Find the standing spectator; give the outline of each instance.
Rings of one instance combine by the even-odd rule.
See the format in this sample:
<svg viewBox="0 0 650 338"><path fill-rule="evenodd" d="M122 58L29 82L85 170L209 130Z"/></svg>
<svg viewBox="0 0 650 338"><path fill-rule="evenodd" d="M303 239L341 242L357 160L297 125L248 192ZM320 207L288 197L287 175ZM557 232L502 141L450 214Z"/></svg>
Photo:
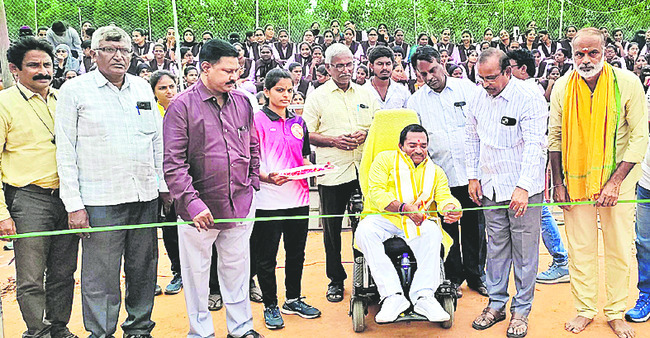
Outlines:
<svg viewBox="0 0 650 338"><path fill-rule="evenodd" d="M52 25L52 27L47 31L46 36L47 41L54 47L55 47L61 44L66 44L70 48L72 57L77 58L80 56L82 51L81 46L81 41L77 31L73 28L68 26L68 24L62 21L55 21Z"/></svg>
<svg viewBox="0 0 650 338"><path fill-rule="evenodd" d="M411 94L406 87L395 82L391 78L395 63L394 55L392 50L385 46L379 46L372 49L369 55L369 67L372 69L374 76L369 79L364 86L369 91L374 94L378 101L380 109L395 109L406 108L406 104Z"/></svg>
<svg viewBox="0 0 650 338"><path fill-rule="evenodd" d="M573 54L572 51L572 41L575 36L577 32L577 30L576 26L570 25L565 28L565 38L559 41L558 43L559 47L560 47L566 50L567 52L565 56L570 59L571 59Z"/></svg>
<svg viewBox="0 0 650 338"><path fill-rule="evenodd" d="M273 55L275 59L281 66L285 66L288 59L295 54L295 47L294 43L290 42L289 36L287 30L281 29L278 34L279 38L279 41L273 43Z"/></svg>
<svg viewBox="0 0 650 338"><path fill-rule="evenodd" d="M320 34L321 30L320 29L320 24L317 22L312 22L310 29L315 36L315 43L318 44L322 45L323 43L323 38L325 38L321 35Z"/></svg>
<svg viewBox="0 0 650 338"><path fill-rule="evenodd" d="M260 59L256 61L255 70L254 69L255 84L258 92L262 90L265 77L268 72L273 69L279 67L278 63L272 58L272 48L268 45L263 45L260 49Z"/></svg>
<svg viewBox="0 0 650 338"><path fill-rule="evenodd" d="M471 32L466 30L461 33L461 42L458 46L459 51L460 59L455 61L454 64L459 64L467 61L470 52L476 50L476 45L473 44L473 38Z"/></svg>
<svg viewBox="0 0 650 338"><path fill-rule="evenodd" d="M554 55L558 47L558 44L553 42L550 37L549 31L545 30L539 30L540 39L539 37L540 42L537 50L540 51L543 58L548 58Z"/></svg>
<svg viewBox="0 0 650 338"><path fill-rule="evenodd" d="M493 41L494 37L494 34L492 29L487 27L484 31L483 40L479 43L477 45L477 49L479 50L483 49L481 47L484 42L488 42L489 47L497 47L497 42Z"/></svg>
<svg viewBox="0 0 650 338"><path fill-rule="evenodd" d="M180 292L183 286L181 274L178 239L178 233L177 226L166 226L161 228L162 230L164 246L171 264L170 268L173 276L170 282L164 290L165 294L176 294ZM161 116L164 116L171 100L178 94L177 80L176 75L166 70L158 70L151 75L150 84L154 93L157 102L157 106ZM162 216L160 222L177 222L177 216L172 199L167 199L159 198L158 202L160 211Z"/></svg>
<svg viewBox="0 0 650 338"><path fill-rule="evenodd" d="M543 197L545 157L545 136L548 116L547 105L540 94L530 90L528 84L511 79L511 69L506 55L502 51L491 48L481 54L478 64L478 75L483 79L483 89L470 104L467 115L466 163L469 182L469 195L476 204L488 207L498 205L509 205L509 209L496 209L484 210L487 234L487 287L490 300L488 305L472 324L474 329L483 330L506 318L505 308L509 299L508 288L510 271L514 267L517 293L512 300L510 311L512 315L507 332L508 337L524 337L528 330L528 316L531 311L538 263L541 211L540 207L528 207L528 203L541 203Z"/></svg>
<svg viewBox="0 0 650 338"><path fill-rule="evenodd" d="M195 224L178 226L181 269L188 317L190 324L188 336L199 337L212 337L215 333L208 307L210 263L212 247L216 247L218 254L218 272L223 299L227 309L226 320L229 336L253 338L261 337L253 328L252 314L247 287L249 282L250 236L254 222L235 222L215 224L214 219L253 217L255 210L254 192L259 189L259 146L253 120L253 112L249 99L243 93L234 90L238 74L238 51L226 41L214 39L204 45L199 56L201 68L200 80L193 86L179 95L170 105L164 120L165 157L164 161L165 179L169 184L177 212L181 218Z"/></svg>
<svg viewBox="0 0 650 338"><path fill-rule="evenodd" d="M394 41L389 43L388 46L392 48L392 47L397 46L401 47L404 52L411 50L409 44L404 41L404 38L405 34L403 30L399 28L395 30L394 35ZM402 54L403 58L406 58L407 55Z"/></svg>
<svg viewBox="0 0 650 338"><path fill-rule="evenodd" d="M148 62L154 59L154 55L153 51L154 43L147 41L144 30L140 28L136 28L132 33L133 44L132 48L135 56L139 57L146 62Z"/></svg>
<svg viewBox="0 0 650 338"><path fill-rule="evenodd" d="M89 21L84 21L81 28L82 42L84 41L91 40L93 34L95 30L92 26L92 23Z"/></svg>
<svg viewBox="0 0 650 338"><path fill-rule="evenodd" d="M299 43L297 49L297 53L293 55L289 58L285 64L285 67L292 63L299 63L303 70L303 74L309 70L312 59L312 46L308 42L302 41L304 42Z"/></svg>
<svg viewBox="0 0 650 338"><path fill-rule="evenodd" d="M634 337L634 331L623 319L629 287L631 256L634 233L632 226L635 204L617 204L618 199L634 199L636 185L642 173L637 163L641 163L648 144L648 116L642 88L638 80L627 71L614 68L604 62L605 36L597 29L590 27L579 30L573 41L575 70L555 83L551 98L551 115L549 133L549 144L555 202L591 200L597 204L563 206L569 255L569 267L571 278L571 288L577 315L565 324L565 330L574 333L580 333L591 323L597 312L598 276L598 214L605 244L605 287L607 296L604 312L609 325L618 337ZM618 106L622 109L613 117L608 113ZM581 128L586 124L594 127L585 129Z"/></svg>
<svg viewBox="0 0 650 338"><path fill-rule="evenodd" d="M627 51L629 47L629 42L625 41L624 38L624 34L622 29L620 28L616 28L618 29L613 30L612 34L613 36L613 45L616 46L616 52L618 56L624 57L627 53Z"/></svg>
<svg viewBox="0 0 650 338"><path fill-rule="evenodd" d="M255 217L289 217L309 214L309 187L307 179L291 180L277 172L311 164L307 158L311 153L309 145L309 134L304 120L287 109L291 101L294 86L291 75L285 70L278 69L270 71L265 80L264 92L267 104L255 114L255 126L260 144L260 189ZM308 229L308 219L291 220L261 221L255 223L251 238L252 246L257 252L257 272L264 303L264 318L266 326L271 329L278 329L284 327L284 322L280 313L295 314L308 319L320 317L321 312L303 301L301 295L301 283ZM286 253L285 276L286 299L280 311L278 307L276 276L277 254L279 243L282 237ZM284 130L280 134L275 130ZM298 65L295 69L301 70Z"/></svg>
<svg viewBox="0 0 650 338"><path fill-rule="evenodd" d="M153 223L157 221L158 197L168 198L167 188L162 177L162 138L161 117L156 108L155 98L148 83L140 78L125 74L132 55L131 40L126 32L114 26L107 26L97 29L92 41L93 55L97 63L97 70L69 82L61 90L56 115L56 134L58 170L61 181L61 198L67 209L70 228L107 227L119 225ZM155 323L151 320L157 271L158 252L156 228L145 228L103 232L85 236L82 241L81 293L84 325L92 337L110 337L115 333L120 309L121 290L120 285L122 259L126 277L125 306L128 316L122 327L125 337L149 337Z"/></svg>
<svg viewBox="0 0 650 338"><path fill-rule="evenodd" d="M440 53L431 47L422 47L413 57L411 63L425 83L408 101L407 107L416 111L424 128L428 131L429 143L428 151L434 163L440 166L447 175L452 195L458 198L463 208L474 206L468 193L468 182L465 164L465 117L467 109L467 103L473 100L478 90L476 85L467 80L448 77L440 59ZM480 266L485 264L479 260L479 251L481 240L479 229L480 211L465 211L461 222L443 223L442 227L454 240L444 266L447 278L453 283L461 297L460 286L467 280L468 287L487 297L487 290L481 279L484 274Z"/></svg>
<svg viewBox="0 0 650 338"><path fill-rule="evenodd" d="M325 64L332 79L311 93L305 104L303 116L310 131L310 143L316 147L316 157L319 163L331 163L339 167L338 171L318 178L318 187L320 198L320 214L325 215L338 215L344 212L351 196L355 191L360 189L357 172L361 159L363 145L374 113L378 108L378 104L372 94L351 81L354 68L354 59L351 51L346 46L334 44L325 52ZM321 222L324 232L327 276L330 280L327 292L327 299L331 302L339 302L343 300L344 282L347 276L341 262L341 233L342 218L322 218Z"/></svg>
<svg viewBox="0 0 650 338"><path fill-rule="evenodd" d="M176 52L176 36L175 29L172 27L168 27L164 43L165 49L165 58L175 61L176 59L175 50Z"/></svg>
<svg viewBox="0 0 650 338"><path fill-rule="evenodd" d="M171 60L165 57L165 46L161 44L157 43L153 47L153 53L154 57L149 63L150 67L152 71L161 70L166 70L171 72L176 75L177 69L173 60Z"/></svg>
<svg viewBox="0 0 650 338"><path fill-rule="evenodd" d="M2 152L2 188L0 192L0 235L12 235L43 231L65 230L68 226L65 208L59 196L59 179L56 166L53 114L57 105L57 92L49 87L53 76L53 48L45 41L29 37L17 40L7 52L10 70L17 76L18 84L0 92L0 140ZM79 238L75 235L58 235L60 236L25 238L15 241L16 298L27 329L21 337L78 338L67 329L72 308L75 281L73 276L76 269Z"/></svg>
<svg viewBox="0 0 650 338"><path fill-rule="evenodd" d="M332 20L330 23L330 30L332 31L334 38L334 42L339 42L343 39L343 35L341 31L340 30L340 22L337 20Z"/></svg>

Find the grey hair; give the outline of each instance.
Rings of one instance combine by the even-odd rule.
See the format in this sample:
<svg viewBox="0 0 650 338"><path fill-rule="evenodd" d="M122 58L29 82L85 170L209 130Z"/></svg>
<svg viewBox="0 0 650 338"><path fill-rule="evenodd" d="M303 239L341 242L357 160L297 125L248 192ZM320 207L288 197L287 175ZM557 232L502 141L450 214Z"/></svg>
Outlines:
<svg viewBox="0 0 650 338"><path fill-rule="evenodd" d="M91 49L96 50L99 46L100 42L105 41L115 41L124 42L130 49L132 44L130 36L122 29L118 27L114 26L105 26L97 29L94 33L92 37L91 44Z"/></svg>
<svg viewBox="0 0 650 338"><path fill-rule="evenodd" d="M331 64L331 62L333 58L338 56L345 55L353 56L353 55L351 51L348 47L343 44L339 43L335 43L330 46L329 46L325 52L325 64Z"/></svg>
<svg viewBox="0 0 650 338"><path fill-rule="evenodd" d="M497 48L491 47L484 51L479 55L478 62L478 66L484 64L493 58L498 58L499 63L500 67L500 71L503 72L509 65L509 59L506 53Z"/></svg>

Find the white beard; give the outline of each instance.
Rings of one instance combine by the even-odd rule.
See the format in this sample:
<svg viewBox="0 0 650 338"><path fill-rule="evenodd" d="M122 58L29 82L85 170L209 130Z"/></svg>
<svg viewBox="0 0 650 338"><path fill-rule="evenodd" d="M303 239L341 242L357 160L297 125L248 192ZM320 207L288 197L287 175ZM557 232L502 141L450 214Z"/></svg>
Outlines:
<svg viewBox="0 0 650 338"><path fill-rule="evenodd" d="M604 66L605 58L604 54L600 61L596 64L595 64L593 69L588 71L583 70L579 67L581 66L576 67L576 70L579 74L581 76L584 78L591 78L595 76L601 72Z"/></svg>

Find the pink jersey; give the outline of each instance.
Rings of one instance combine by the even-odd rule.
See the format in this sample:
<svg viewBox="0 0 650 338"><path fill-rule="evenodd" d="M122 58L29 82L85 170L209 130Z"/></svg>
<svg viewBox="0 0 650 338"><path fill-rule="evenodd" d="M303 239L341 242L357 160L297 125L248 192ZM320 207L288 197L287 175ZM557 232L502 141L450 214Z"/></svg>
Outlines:
<svg viewBox="0 0 650 338"><path fill-rule="evenodd" d="M287 111L287 119L283 119L266 106L255 114L254 123L259 137L260 151L260 171L270 173L302 166L304 157L310 154L308 130L302 117L295 115L292 111ZM262 182L256 200L256 209L269 210L287 209L309 205L309 187L306 179L290 181L281 186Z"/></svg>

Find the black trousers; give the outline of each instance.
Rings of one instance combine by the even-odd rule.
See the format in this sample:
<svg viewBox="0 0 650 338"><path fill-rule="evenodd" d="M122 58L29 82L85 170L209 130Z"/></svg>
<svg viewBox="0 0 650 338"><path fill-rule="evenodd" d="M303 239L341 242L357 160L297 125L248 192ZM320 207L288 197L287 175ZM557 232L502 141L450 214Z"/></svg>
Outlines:
<svg viewBox="0 0 650 338"><path fill-rule="evenodd" d="M174 275L180 275L181 269L179 254L177 226L167 226L162 228L163 239L164 245L171 263L171 270ZM169 213L165 213L161 218L161 222L177 222L177 214L176 214L173 202ZM162 208L162 200L159 198L159 215L163 215Z"/></svg>
<svg viewBox="0 0 650 338"><path fill-rule="evenodd" d="M295 299L301 297L301 282L305 257L305 251L309 219L299 219L297 220L279 220L256 222L254 226L251 238L251 250L256 251L257 261L257 275L265 306L269 307L278 303L276 278L277 254L281 237L283 237L284 248L286 253L285 264L285 277L286 299ZM277 210L256 210L256 217L293 216L309 214L309 206Z"/></svg>
<svg viewBox="0 0 650 338"><path fill-rule="evenodd" d="M341 239L342 217L334 218L321 218L320 223L323 229L326 258L326 274L330 281L329 285L342 285L347 276L342 264L341 255ZM321 215L335 215L344 213L351 197L355 192L360 189L358 180L353 181L333 186L318 185L318 189L320 198L320 211Z"/></svg>
<svg viewBox="0 0 650 338"><path fill-rule="evenodd" d="M463 281L467 280L468 284L474 286L479 284L484 273L480 266L481 262L479 255L481 247L485 245L485 236L480 236L479 223L479 215L480 211L464 211L463 215L460 221L452 224L443 223L443 229L452 237L454 241L444 265L445 267L446 278L452 282L460 285ZM463 186L455 187L450 188L452 195L459 200L463 208L476 207L469 195L467 185Z"/></svg>

